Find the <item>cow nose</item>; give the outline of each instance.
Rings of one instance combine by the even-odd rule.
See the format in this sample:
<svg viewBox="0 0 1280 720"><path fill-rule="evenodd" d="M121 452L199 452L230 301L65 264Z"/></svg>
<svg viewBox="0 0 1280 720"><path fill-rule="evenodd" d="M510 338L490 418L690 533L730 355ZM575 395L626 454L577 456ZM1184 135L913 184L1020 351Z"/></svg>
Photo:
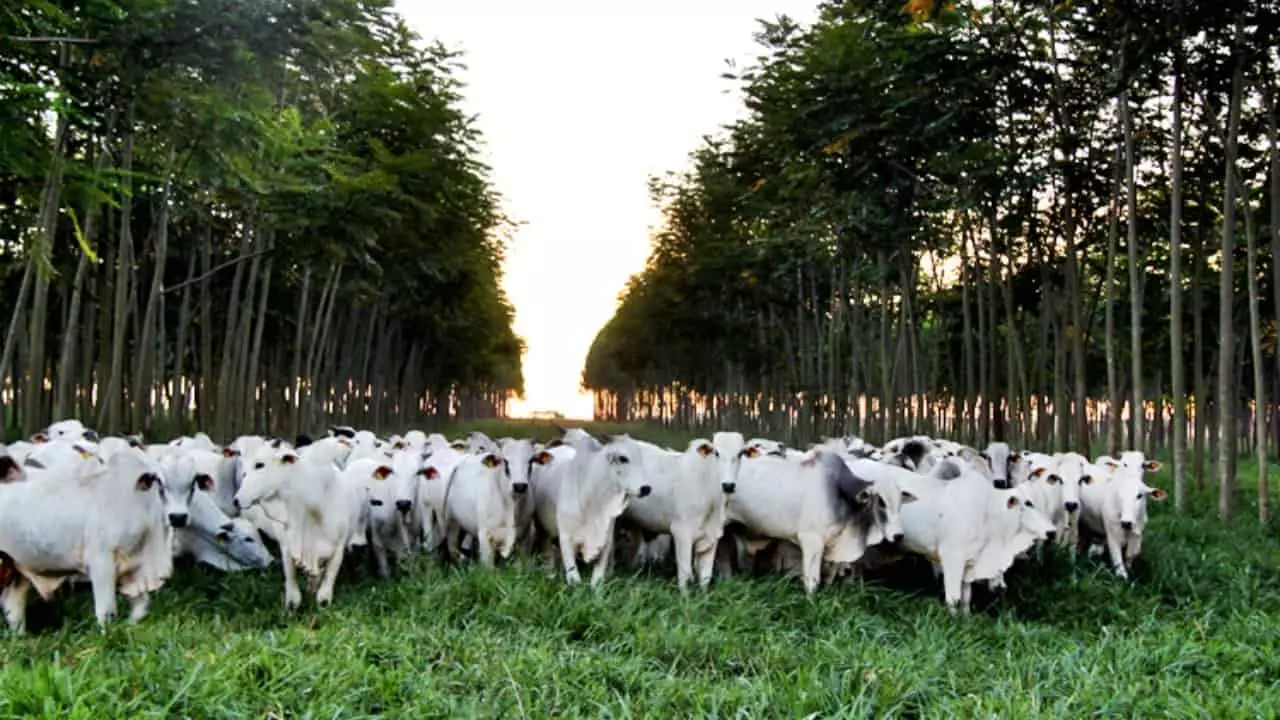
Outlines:
<svg viewBox="0 0 1280 720"><path fill-rule="evenodd" d="M729 494L734 494L736 487L736 483L731 482L727 483L722 483L722 489L724 493Z"/></svg>
<svg viewBox="0 0 1280 720"><path fill-rule="evenodd" d="M1065 502L1065 508L1069 513L1076 512L1079 508L1079 502Z"/></svg>
<svg viewBox="0 0 1280 720"><path fill-rule="evenodd" d="M905 535L903 532L899 532L894 534L891 539L893 543L899 543L904 539Z"/></svg>
<svg viewBox="0 0 1280 720"><path fill-rule="evenodd" d="M638 497L643 498L648 496L651 492L651 486L646 484L639 487Z"/></svg>
<svg viewBox="0 0 1280 720"><path fill-rule="evenodd" d="M233 498L232 502L234 509L238 512L242 510L240 501L236 498Z"/></svg>
<svg viewBox="0 0 1280 720"><path fill-rule="evenodd" d="M1056 530L1050 530L1046 532L1046 536L1047 540L1052 541L1056 539L1057 535Z"/></svg>
<svg viewBox="0 0 1280 720"><path fill-rule="evenodd" d="M994 487L998 489L1008 489L1009 485L1008 481L1003 479L997 479L993 481Z"/></svg>
<svg viewBox="0 0 1280 720"><path fill-rule="evenodd" d="M397 500L395 504L397 510L401 513L408 513L412 508L412 502L409 500Z"/></svg>
<svg viewBox="0 0 1280 720"><path fill-rule="evenodd" d="M168 517L170 525L175 528L182 528L186 526L188 519L188 514L184 513L170 513Z"/></svg>
<svg viewBox="0 0 1280 720"><path fill-rule="evenodd" d="M1121 521L1122 530L1129 531L1133 529L1133 521Z"/></svg>
<svg viewBox="0 0 1280 720"><path fill-rule="evenodd" d="M515 494L523 494L527 492L528 488L528 483L524 482L518 482L512 484L512 489Z"/></svg>

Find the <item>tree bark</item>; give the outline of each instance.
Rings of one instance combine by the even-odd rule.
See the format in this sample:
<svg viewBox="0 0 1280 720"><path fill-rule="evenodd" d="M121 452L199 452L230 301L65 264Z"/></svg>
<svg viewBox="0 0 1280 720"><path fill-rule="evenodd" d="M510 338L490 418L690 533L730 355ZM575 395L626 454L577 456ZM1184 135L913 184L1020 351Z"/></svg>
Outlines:
<svg viewBox="0 0 1280 720"><path fill-rule="evenodd" d="M1244 54L1241 47L1242 20L1237 19L1233 52L1235 56L1235 67L1233 72L1228 124L1225 139L1225 171L1223 207L1221 272L1219 290L1219 349L1217 401L1219 413L1219 517L1224 522L1230 520L1234 507L1235 477L1233 463L1236 445L1235 418L1236 394L1233 390L1234 354L1233 302L1235 209L1236 201L1236 161L1243 89Z"/></svg>

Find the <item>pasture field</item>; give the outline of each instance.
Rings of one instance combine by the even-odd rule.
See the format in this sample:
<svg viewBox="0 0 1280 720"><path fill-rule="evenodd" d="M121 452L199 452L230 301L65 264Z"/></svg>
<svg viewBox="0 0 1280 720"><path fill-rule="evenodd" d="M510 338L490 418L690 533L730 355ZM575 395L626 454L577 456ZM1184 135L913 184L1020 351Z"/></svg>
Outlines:
<svg viewBox="0 0 1280 720"><path fill-rule="evenodd" d="M1258 527L1249 488L1243 488L1237 521L1218 524L1211 495L1193 495L1194 512L1178 518L1169 502L1153 504L1143 554L1129 584L1114 577L1102 562L1056 555L1043 565L1020 565L1008 575L1009 590L994 599L976 590L974 616L951 618L927 567L898 576L825 587L808 599L795 579L737 578L680 596L671 577L652 571L616 574L599 590L565 587L558 573L526 557L497 571L443 568L425 557L380 585L366 562L345 567L331 608L284 613L280 570L231 576L183 563L153 601L150 616L135 628L120 620L103 633L95 627L87 588L30 609L28 637L0 639L0 717L90 718L639 717L1133 717L1263 718L1280 714L1280 562L1273 530ZM636 437L674 443L684 439L631 428ZM528 426L481 424L490 433L529 431ZM1242 461L1241 481L1252 480L1252 466ZM1155 482L1171 492L1165 472Z"/></svg>

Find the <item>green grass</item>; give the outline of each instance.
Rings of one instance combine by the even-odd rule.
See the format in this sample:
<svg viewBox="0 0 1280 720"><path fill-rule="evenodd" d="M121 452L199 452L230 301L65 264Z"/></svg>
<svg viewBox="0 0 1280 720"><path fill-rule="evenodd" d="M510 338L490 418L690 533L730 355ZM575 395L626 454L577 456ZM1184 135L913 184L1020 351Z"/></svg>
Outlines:
<svg viewBox="0 0 1280 720"><path fill-rule="evenodd" d="M618 574L599 590L565 587L556 572L525 559L494 572L442 568L425 559L381 585L365 563L345 567L332 608L284 613L280 571L231 576L184 564L154 599L151 615L138 627L119 622L103 633L95 629L87 588L30 611L31 636L0 640L0 716L65 718L220 717L885 717L1019 718L1032 716L1271 717L1280 709L1280 568L1272 533L1258 527L1243 489L1239 520L1225 527L1213 519L1214 497L1196 495L1193 506L1204 509L1178 518L1168 502L1153 507L1144 550L1131 583L1120 582L1099 562L1058 558L1043 566L1021 566L1009 575L1010 589L1000 598L979 595L972 618L948 616L928 568L897 577L825 588L807 599L796 581L774 578L738 578L682 598L671 579L659 573Z"/></svg>

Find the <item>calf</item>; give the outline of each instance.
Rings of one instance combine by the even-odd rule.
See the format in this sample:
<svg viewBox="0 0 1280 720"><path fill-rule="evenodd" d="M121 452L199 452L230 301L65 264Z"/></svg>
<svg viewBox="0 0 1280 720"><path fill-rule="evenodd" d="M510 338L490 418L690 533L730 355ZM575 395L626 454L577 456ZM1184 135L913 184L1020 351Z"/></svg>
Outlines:
<svg viewBox="0 0 1280 720"><path fill-rule="evenodd" d="M116 453L106 465L80 465L74 477L37 479L0 484L0 552L9 557L21 578L5 591L3 604L10 628L19 633L24 630L26 602L32 586L46 602L61 584L78 575L86 575L93 589L95 616L102 627L115 615L117 591L131 601L130 622L138 622L147 614L150 593L161 587L172 572L170 529L166 520L166 492L161 470L139 450ZM13 464L11 459L0 458L0 463Z"/></svg>

